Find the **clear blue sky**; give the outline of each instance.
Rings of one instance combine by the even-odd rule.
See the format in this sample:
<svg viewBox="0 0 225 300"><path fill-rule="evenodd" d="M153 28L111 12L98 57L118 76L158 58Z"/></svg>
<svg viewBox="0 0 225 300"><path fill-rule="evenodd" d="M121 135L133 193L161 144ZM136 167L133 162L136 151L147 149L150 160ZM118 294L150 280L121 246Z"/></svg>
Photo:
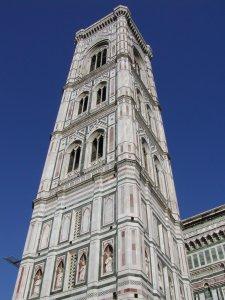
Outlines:
<svg viewBox="0 0 225 300"><path fill-rule="evenodd" d="M0 155L1 179L0 258L8 255L21 256L29 221L32 213L31 205L37 190L49 142L49 137L54 124L62 92L74 49L74 35L77 30L88 26L111 11L118 3L129 6L134 19L147 42L152 46L154 53L153 65L159 97L163 110L163 116L173 168L181 215L186 217L224 203L225 189L225 139L224 135L225 129L225 0L219 0L153 0L132 0L128 1L92 0L77 1L73 0L56 0L22 1L2 0L0 12L0 58L1 140ZM16 276L16 269L0 260L0 300L10 300Z"/></svg>

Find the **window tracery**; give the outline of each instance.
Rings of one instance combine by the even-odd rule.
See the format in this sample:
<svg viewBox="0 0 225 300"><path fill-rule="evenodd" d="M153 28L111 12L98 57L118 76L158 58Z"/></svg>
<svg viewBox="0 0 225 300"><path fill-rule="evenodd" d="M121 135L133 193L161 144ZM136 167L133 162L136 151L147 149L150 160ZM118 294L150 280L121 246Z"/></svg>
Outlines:
<svg viewBox="0 0 225 300"><path fill-rule="evenodd" d="M101 84L97 91L97 98L96 103L97 105L106 101L106 92L107 88L106 87L106 83L102 83L104 84Z"/></svg>
<svg viewBox="0 0 225 300"><path fill-rule="evenodd" d="M141 142L142 148L142 152L143 162L144 168L147 170L145 171L149 171L149 150L148 145L145 139L143 138L142 138Z"/></svg>
<svg viewBox="0 0 225 300"><path fill-rule="evenodd" d="M104 136L102 132L99 132L99 133L94 139L92 142L92 147L91 158L91 162L95 161L102 157L103 157L103 150L104 140Z"/></svg>
<svg viewBox="0 0 225 300"><path fill-rule="evenodd" d="M175 290L173 278L171 273L170 275L169 273L168 278L169 286L170 300L174 300L175 298Z"/></svg>
<svg viewBox="0 0 225 300"><path fill-rule="evenodd" d="M141 113L141 108L142 96L140 91L137 87L136 90L136 92L137 106Z"/></svg>
<svg viewBox="0 0 225 300"><path fill-rule="evenodd" d="M81 150L81 144L80 142L76 142L74 145L74 146L70 153L68 169L68 173L72 172L73 171L78 169L80 164Z"/></svg>
<svg viewBox="0 0 225 300"><path fill-rule="evenodd" d="M86 110L87 112L88 104L88 96L87 94L85 95L81 98L79 102L78 115L79 115L85 112Z"/></svg>
<svg viewBox="0 0 225 300"><path fill-rule="evenodd" d="M101 50L97 53L93 55L91 59L90 72L91 72L100 67L106 64L107 60L107 48L105 48Z"/></svg>
<svg viewBox="0 0 225 300"><path fill-rule="evenodd" d="M163 294L165 293L164 278L163 271L163 267L161 261L158 261L158 279L159 289Z"/></svg>

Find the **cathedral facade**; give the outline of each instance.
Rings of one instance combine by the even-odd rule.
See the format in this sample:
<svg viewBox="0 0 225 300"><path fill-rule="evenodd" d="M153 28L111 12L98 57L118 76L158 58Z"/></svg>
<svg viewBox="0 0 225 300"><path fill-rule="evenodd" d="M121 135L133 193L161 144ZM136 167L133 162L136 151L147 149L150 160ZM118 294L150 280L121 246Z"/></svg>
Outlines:
<svg viewBox="0 0 225 300"><path fill-rule="evenodd" d="M183 236L181 228L176 196L170 162L161 115L161 111L154 82L151 63L152 55L151 48L147 45L132 19L128 7L118 6L114 11L86 29L79 30L76 35L76 47L69 72L52 136L37 196L34 202L34 207L13 297L14 300L37 299L105 299L144 299L193 300L191 290Z"/></svg>
<svg viewBox="0 0 225 300"><path fill-rule="evenodd" d="M225 205L224 205L183 220L184 235L188 261L194 295L194 300L225 300Z"/></svg>

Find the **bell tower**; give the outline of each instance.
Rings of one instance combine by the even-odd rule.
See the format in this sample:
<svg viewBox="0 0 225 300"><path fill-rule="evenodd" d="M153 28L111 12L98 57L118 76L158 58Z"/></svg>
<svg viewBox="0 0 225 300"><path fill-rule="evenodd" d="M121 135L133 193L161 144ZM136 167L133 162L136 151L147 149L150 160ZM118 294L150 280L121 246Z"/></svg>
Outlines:
<svg viewBox="0 0 225 300"><path fill-rule="evenodd" d="M81 29L76 35L76 46L58 114L52 135L47 156L36 199L13 297L14 300L37 299L109 299L146 299L191 300L192 296L174 184L161 115L161 111L154 81L151 63L152 55L151 48L147 45L135 24L127 7L117 6L114 11L86 29Z"/></svg>

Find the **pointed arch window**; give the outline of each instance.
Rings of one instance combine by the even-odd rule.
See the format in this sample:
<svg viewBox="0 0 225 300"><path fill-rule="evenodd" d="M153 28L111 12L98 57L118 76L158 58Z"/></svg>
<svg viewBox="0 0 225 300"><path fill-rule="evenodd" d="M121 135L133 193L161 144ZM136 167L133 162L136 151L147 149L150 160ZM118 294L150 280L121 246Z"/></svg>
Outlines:
<svg viewBox="0 0 225 300"><path fill-rule="evenodd" d="M172 276L172 274L169 274L168 278L169 284L169 290L170 296L170 300L174 300L175 298L175 291L174 284Z"/></svg>
<svg viewBox="0 0 225 300"><path fill-rule="evenodd" d="M164 278L163 271L163 267L161 262L159 260L158 265L158 281L159 289L163 294L165 291Z"/></svg>
<svg viewBox="0 0 225 300"><path fill-rule="evenodd" d="M79 144L77 144L73 149L70 154L68 170L68 174L69 173L74 170L77 170L79 168L81 152L81 145Z"/></svg>
<svg viewBox="0 0 225 300"><path fill-rule="evenodd" d="M100 51L92 56L91 61L90 72L104 65L105 63L106 65L107 59L107 50L105 47L104 49Z"/></svg>
<svg viewBox="0 0 225 300"><path fill-rule="evenodd" d="M141 93L139 89L136 89L137 103L139 109L141 112Z"/></svg>
<svg viewBox="0 0 225 300"><path fill-rule="evenodd" d="M86 110L87 112L88 102L88 95L87 95L83 97L82 97L79 103L78 115L84 113Z"/></svg>
<svg viewBox="0 0 225 300"><path fill-rule="evenodd" d="M149 105L147 103L146 107L147 115L148 122L151 127L152 112L152 111Z"/></svg>
<svg viewBox="0 0 225 300"><path fill-rule="evenodd" d="M97 105L105 101L106 99L106 83L103 83L99 88L97 91L97 99L96 103Z"/></svg>
<svg viewBox="0 0 225 300"><path fill-rule="evenodd" d="M135 67L135 69L138 75L140 76L140 67L136 60L134 61Z"/></svg>
<svg viewBox="0 0 225 300"><path fill-rule="evenodd" d="M140 63L142 60L140 55L137 49L135 48L133 48L134 60L134 67L138 75L141 76L141 72Z"/></svg>
<svg viewBox="0 0 225 300"><path fill-rule="evenodd" d="M143 161L144 167L148 172L148 164L149 166L148 161L148 153L149 155L148 146L146 141L143 137L142 140L142 149Z"/></svg>
<svg viewBox="0 0 225 300"><path fill-rule="evenodd" d="M91 64L90 71L93 71L95 69L96 61L96 55L93 55L91 60Z"/></svg>
<svg viewBox="0 0 225 300"><path fill-rule="evenodd" d="M160 163L157 157L155 155L154 158L155 171L156 177L155 175L156 179L156 185L159 186L160 186Z"/></svg>
<svg viewBox="0 0 225 300"><path fill-rule="evenodd" d="M208 283L207 282L204 286L205 292L204 290L205 298L207 300L212 300L213 299L212 296L212 292L210 287Z"/></svg>
<svg viewBox="0 0 225 300"><path fill-rule="evenodd" d="M104 141L104 137L103 133L99 133L97 137L95 137L92 143L92 147L91 160L92 162L102 157L103 157L103 149Z"/></svg>
<svg viewBox="0 0 225 300"><path fill-rule="evenodd" d="M144 164L145 169L148 169L147 154L146 150L144 145L142 145L143 154Z"/></svg>

